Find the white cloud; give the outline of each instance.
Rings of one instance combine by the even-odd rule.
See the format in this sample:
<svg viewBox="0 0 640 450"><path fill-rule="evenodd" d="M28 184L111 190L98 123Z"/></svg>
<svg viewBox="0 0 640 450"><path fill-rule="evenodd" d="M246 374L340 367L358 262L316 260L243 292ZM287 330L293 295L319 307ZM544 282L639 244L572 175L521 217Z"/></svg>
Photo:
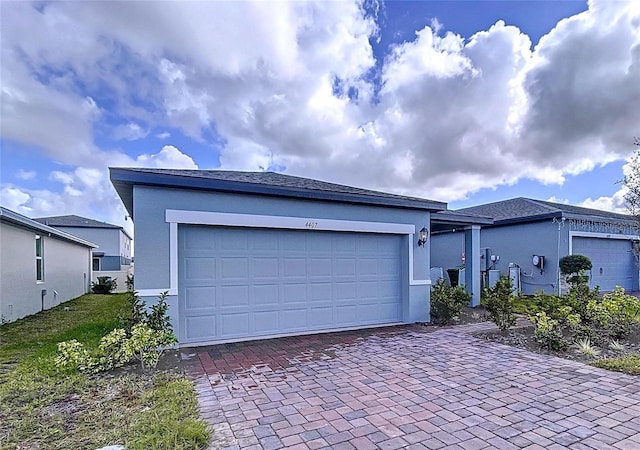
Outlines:
<svg viewBox="0 0 640 450"><path fill-rule="evenodd" d="M137 123L129 122L128 124L122 125L117 126L114 130L114 138L118 140L122 140L122 139L131 141L138 140L145 138L149 133L149 131L144 129Z"/></svg>
<svg viewBox="0 0 640 450"><path fill-rule="evenodd" d="M289 173L450 201L483 188L515 183L524 176L545 183L563 183L566 176L579 174L628 155L630 135L637 134L640 112L634 99L640 98L640 2L592 0L587 12L561 22L532 51L530 39L517 28L500 22L466 40L451 32L441 36L438 21L418 31L414 40L395 46L383 61L379 93L370 76L376 62L369 40L378 38L375 17L365 16L359 2L123 2L116 9L108 2L54 2L34 5L19 2L3 4L2 86L2 137L34 147L48 157L77 169L53 176L67 191L57 194L75 204L83 192L88 202L97 203L104 191L115 199L106 177L106 165L196 168L187 148L163 147L160 152L128 156L118 149L97 148L96 133L111 132L117 139L140 140L153 130L176 129L200 142L214 130L225 143L220 158L223 168L258 170L283 165ZM41 205L24 189L31 197L26 207L44 210L46 203L64 204L46 195ZM161 131L154 136L165 140L170 133ZM39 30L25 36L24 29Z"/></svg>
<svg viewBox="0 0 640 450"><path fill-rule="evenodd" d="M133 165L143 167L169 168L174 169L196 169L198 168L193 159L172 145L165 145L158 154L143 154L137 157Z"/></svg>
<svg viewBox="0 0 640 450"><path fill-rule="evenodd" d="M20 169L16 172L16 177L23 180L31 180L35 178L37 174L37 172L32 170L28 170Z"/></svg>

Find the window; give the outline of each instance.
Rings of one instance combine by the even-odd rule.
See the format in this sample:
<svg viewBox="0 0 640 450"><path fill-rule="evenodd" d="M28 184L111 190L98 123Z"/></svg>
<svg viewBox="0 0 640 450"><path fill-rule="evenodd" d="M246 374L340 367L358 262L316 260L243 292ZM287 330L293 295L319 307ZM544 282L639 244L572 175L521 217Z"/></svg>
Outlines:
<svg viewBox="0 0 640 450"><path fill-rule="evenodd" d="M37 235L35 237L35 248L36 270L36 281L40 282L44 281L44 271L43 248L43 240L41 236Z"/></svg>
<svg viewBox="0 0 640 450"><path fill-rule="evenodd" d="M95 258L95 256L92 260L92 270L95 271L100 271L100 258Z"/></svg>

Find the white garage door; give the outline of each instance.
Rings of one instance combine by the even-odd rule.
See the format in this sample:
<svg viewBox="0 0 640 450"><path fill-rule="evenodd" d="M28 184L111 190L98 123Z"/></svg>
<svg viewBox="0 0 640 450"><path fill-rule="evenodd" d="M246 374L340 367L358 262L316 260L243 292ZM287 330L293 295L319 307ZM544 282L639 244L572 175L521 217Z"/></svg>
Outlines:
<svg viewBox="0 0 640 450"><path fill-rule="evenodd" d="M634 289L634 272L638 271L632 251L632 244L630 240L622 239L616 239L581 237L573 237L572 246L572 253L584 255L590 258L593 266L592 271L592 277L590 281L591 287L600 286L601 291L607 292L612 290L617 286L621 286L628 290Z"/></svg>
<svg viewBox="0 0 640 450"><path fill-rule="evenodd" d="M401 269L400 259L401 237L396 235L290 230L255 229L206 226L181 226L179 233L179 289L180 343L191 343L230 340L399 322L401 318Z"/></svg>

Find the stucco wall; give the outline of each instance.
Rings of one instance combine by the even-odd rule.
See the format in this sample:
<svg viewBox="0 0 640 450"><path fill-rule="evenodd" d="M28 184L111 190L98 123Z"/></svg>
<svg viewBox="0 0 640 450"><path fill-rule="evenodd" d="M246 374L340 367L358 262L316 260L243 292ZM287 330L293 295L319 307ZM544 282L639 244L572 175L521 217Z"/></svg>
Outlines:
<svg viewBox="0 0 640 450"><path fill-rule="evenodd" d="M44 308L48 309L63 302L77 297L87 292L91 275L91 252L89 248L52 237L43 234L44 282L36 282L35 257L35 232L15 227L5 223L0 223L0 287L0 314L8 321L13 321L40 311L42 307L41 291L45 288L47 292L44 298Z"/></svg>
<svg viewBox="0 0 640 450"><path fill-rule="evenodd" d="M568 230L560 229L560 247L558 248L558 225L548 221L485 228L481 229L480 248L492 248L492 253L499 256L500 260L494 267L506 275L508 271L509 263L517 264L521 270L521 289L523 293L529 295L538 290L542 290L548 293L556 293L558 281L557 265L559 249L561 257L566 255L568 251ZM464 231L436 234L432 237L432 266L447 269L461 264L461 253L464 248ZM532 258L533 254L545 256L544 272L532 265Z"/></svg>
<svg viewBox="0 0 640 450"><path fill-rule="evenodd" d="M521 289L524 294L530 295L540 290L550 293L557 293L558 286L558 226L549 220L545 221L497 227L483 229L481 235L481 247L491 247L493 254L500 255L500 260L495 268L506 274L508 270L509 263L514 263L521 267ZM532 264L533 254L545 257L544 268L543 272ZM561 244L560 251L560 257L566 255L568 247L565 251Z"/></svg>
<svg viewBox="0 0 640 450"><path fill-rule="evenodd" d="M68 233L99 245L99 248L95 249L95 251L103 253L108 256L120 256L120 237L121 231L117 229L99 228L71 227L59 227L59 229Z"/></svg>
<svg viewBox="0 0 640 450"><path fill-rule="evenodd" d="M379 222L414 224L417 231L431 222L429 212L402 209L317 201L310 201L262 196L253 196L225 193L215 193L200 191L134 186L134 218L136 230L136 271L135 286L136 290L149 289L168 289L170 285L169 240L169 224L165 222L165 210L169 209L267 215ZM408 264L405 269L403 278L408 286L403 286L403 315L406 322L424 321L428 319L429 286L425 285L409 286ZM414 238L414 280L425 280L429 278L430 254L428 247L417 248L417 234ZM170 299L170 313L174 319L174 327L177 327L177 303L174 298ZM402 260L398 264L405 264L403 260L408 260L408 246L406 239L402 239L405 244L401 250ZM155 302L156 298L147 298L147 303Z"/></svg>

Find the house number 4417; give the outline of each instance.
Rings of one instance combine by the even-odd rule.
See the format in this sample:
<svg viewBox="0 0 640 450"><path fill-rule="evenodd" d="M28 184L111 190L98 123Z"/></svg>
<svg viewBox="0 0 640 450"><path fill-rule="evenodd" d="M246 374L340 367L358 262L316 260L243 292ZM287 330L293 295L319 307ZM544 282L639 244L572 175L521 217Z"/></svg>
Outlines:
<svg viewBox="0 0 640 450"><path fill-rule="evenodd" d="M308 221L305 223L305 227L308 229L316 229L318 225L318 222L312 221Z"/></svg>

